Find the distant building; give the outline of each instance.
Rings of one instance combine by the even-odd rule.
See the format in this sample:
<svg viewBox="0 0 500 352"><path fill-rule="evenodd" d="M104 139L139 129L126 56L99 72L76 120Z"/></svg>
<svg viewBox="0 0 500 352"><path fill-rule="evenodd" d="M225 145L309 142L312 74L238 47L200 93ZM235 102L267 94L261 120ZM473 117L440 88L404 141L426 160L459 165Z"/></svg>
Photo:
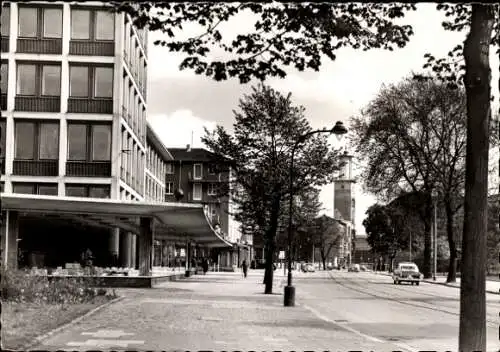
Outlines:
<svg viewBox="0 0 500 352"><path fill-rule="evenodd" d="M170 202L178 201L203 204L205 208L212 225L224 239L234 244L234 248L226 249L213 249L210 254L213 260L218 262L220 266L229 268L235 265L239 266L244 259L248 261L251 257L251 238L242 237L240 230L240 225L234 218L235 205L231 196L222 196L219 187L233 186L229 181L232 176L230 171L222 171L221 165L217 165L211 152L202 148L192 148L188 144L186 148L168 148L174 159L167 169L165 201Z"/></svg>
<svg viewBox="0 0 500 352"><path fill-rule="evenodd" d="M359 264L373 264L374 260L374 255L368 242L366 236L357 236L355 240L355 249L353 255L352 262Z"/></svg>
<svg viewBox="0 0 500 352"><path fill-rule="evenodd" d="M340 220L345 227L346 233L345 241L342 244L343 250L337 259L339 263L348 265L352 262L353 248L353 241L355 229L355 181L352 172L352 162L353 156L348 154L346 150L342 156L342 160L344 164L338 175L334 181L334 202L333 206L335 219Z"/></svg>

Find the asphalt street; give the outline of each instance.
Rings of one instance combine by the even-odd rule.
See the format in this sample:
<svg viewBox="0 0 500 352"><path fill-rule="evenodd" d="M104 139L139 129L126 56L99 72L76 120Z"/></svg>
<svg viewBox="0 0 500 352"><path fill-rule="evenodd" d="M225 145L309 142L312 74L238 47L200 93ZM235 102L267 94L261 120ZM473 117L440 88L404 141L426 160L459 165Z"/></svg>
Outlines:
<svg viewBox="0 0 500 352"><path fill-rule="evenodd" d="M99 311L43 340L35 349L50 350L201 350L372 350L376 351L457 350L459 293L457 288L428 284L417 286L393 285L390 277L368 273L324 272L295 274L297 307L283 307L283 273L276 271L274 295L263 295L262 272L253 270L245 280L240 273L209 273L205 276L196 276L182 281L165 283L154 289L127 289L119 290L124 299ZM500 308L498 295L488 295L489 342L488 351L498 351L497 318Z"/></svg>

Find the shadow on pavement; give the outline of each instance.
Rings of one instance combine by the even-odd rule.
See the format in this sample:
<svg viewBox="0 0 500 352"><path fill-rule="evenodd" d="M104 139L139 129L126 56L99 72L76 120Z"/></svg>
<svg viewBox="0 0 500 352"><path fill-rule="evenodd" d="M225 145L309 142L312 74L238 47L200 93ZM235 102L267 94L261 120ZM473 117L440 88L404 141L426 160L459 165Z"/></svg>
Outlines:
<svg viewBox="0 0 500 352"><path fill-rule="evenodd" d="M282 321L276 322L262 322L258 321L252 322L247 325L255 326L270 327L275 328L279 327L286 328L310 328L319 329L331 332L332 331L344 331L344 329L337 325L320 320L299 320L295 319L295 320Z"/></svg>

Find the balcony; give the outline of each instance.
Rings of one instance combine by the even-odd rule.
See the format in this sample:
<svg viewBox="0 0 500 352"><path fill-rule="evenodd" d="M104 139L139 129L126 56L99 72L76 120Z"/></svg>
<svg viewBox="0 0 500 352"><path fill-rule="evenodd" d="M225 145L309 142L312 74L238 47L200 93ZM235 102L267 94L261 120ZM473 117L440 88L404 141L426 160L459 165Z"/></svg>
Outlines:
<svg viewBox="0 0 500 352"><path fill-rule="evenodd" d="M13 175L32 176L58 176L58 160L13 160Z"/></svg>
<svg viewBox="0 0 500 352"><path fill-rule="evenodd" d="M107 99L71 98L71 96L68 100L68 113L90 113L109 114L113 114L113 101L111 98Z"/></svg>
<svg viewBox="0 0 500 352"><path fill-rule="evenodd" d="M25 38L17 39L17 53L28 53L51 54L62 54L62 39L51 39Z"/></svg>
<svg viewBox="0 0 500 352"><path fill-rule="evenodd" d="M60 112L60 96L15 96L15 111L41 112Z"/></svg>
<svg viewBox="0 0 500 352"><path fill-rule="evenodd" d="M96 161L92 162L84 161L66 161L66 176L91 177L111 177L111 161Z"/></svg>
<svg viewBox="0 0 500 352"><path fill-rule="evenodd" d="M1 52L8 52L9 50L9 44L10 42L9 37L5 36L2 36L1 39Z"/></svg>
<svg viewBox="0 0 500 352"><path fill-rule="evenodd" d="M0 98L0 102L1 110L3 111L7 110L7 94L2 93Z"/></svg>
<svg viewBox="0 0 500 352"><path fill-rule="evenodd" d="M85 41L84 41L72 40L70 42L69 54L72 55L98 56L114 56L115 49L115 45L114 41L110 42Z"/></svg>

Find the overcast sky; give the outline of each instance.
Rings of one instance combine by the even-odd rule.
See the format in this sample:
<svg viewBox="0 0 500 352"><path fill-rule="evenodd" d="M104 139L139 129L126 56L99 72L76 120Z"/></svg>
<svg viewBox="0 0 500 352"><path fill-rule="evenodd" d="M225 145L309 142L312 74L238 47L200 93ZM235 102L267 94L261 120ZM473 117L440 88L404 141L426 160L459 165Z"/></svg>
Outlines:
<svg viewBox="0 0 500 352"><path fill-rule="evenodd" d="M423 56L427 51L438 57L444 57L449 50L466 38L464 34L446 32L442 28L443 14L435 9L435 4L422 3L417 5L418 9L407 16L404 22L412 25L415 33L407 47L393 51L374 50L366 52L342 49L337 52L337 59L333 62L324 60L320 72L302 72L288 70L289 74L286 79L270 79L266 83L286 94L291 91L294 103L306 107L306 116L314 129L334 125L335 121L340 120L347 124L350 117L357 114L378 92L382 84L396 83L413 71L420 71L424 62ZM203 134L203 126L213 129L218 123L231 131L234 121L232 109L237 109L238 101L244 93L248 93L252 84L240 85L236 79L223 82L216 82L195 74L191 71L180 71L178 67L182 57L168 52L165 48L153 46L152 42L161 37L162 33L151 33L149 55L148 120L163 142L168 147L185 147L187 143L197 147L203 147L200 139ZM356 194L356 229L359 235L363 233L365 228L361 225L368 207L376 202L376 198L361 191L362 185L358 182ZM327 215L333 216L333 195L331 186L326 186L322 191L320 200ZM236 22L228 23L224 29L228 33L242 32L250 26L249 18L240 18ZM493 82L498 82L498 60L493 53L491 61L493 74ZM498 84L493 83L494 94L498 97Z"/></svg>

